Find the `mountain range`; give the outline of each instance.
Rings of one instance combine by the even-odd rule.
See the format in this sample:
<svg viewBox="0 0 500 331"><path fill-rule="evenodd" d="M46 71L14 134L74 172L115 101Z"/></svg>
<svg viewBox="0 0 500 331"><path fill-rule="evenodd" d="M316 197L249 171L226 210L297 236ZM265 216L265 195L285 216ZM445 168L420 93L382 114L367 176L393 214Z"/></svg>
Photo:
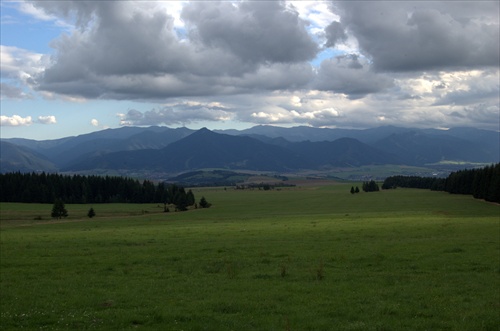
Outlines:
<svg viewBox="0 0 500 331"><path fill-rule="evenodd" d="M499 163L500 132L468 128L455 128L447 130L404 128L389 126L362 130L301 127L286 128L273 126L257 126L244 130L223 130L211 131L205 128L197 130L151 126L153 127L125 127L117 129L108 129L74 137L40 141L20 138L2 139L0 147L0 172L22 171L71 172L96 172L108 170L174 173L211 168L283 172L308 169L313 170L325 170L337 167L354 167L387 164L421 166L447 161L466 163Z"/></svg>

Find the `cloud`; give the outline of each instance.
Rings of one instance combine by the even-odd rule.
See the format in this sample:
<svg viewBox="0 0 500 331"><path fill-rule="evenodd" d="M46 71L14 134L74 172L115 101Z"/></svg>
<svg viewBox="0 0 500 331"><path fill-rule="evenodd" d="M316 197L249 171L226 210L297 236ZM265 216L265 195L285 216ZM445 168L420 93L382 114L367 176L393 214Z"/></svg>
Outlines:
<svg viewBox="0 0 500 331"><path fill-rule="evenodd" d="M312 71L305 61L313 59L318 51L318 46L306 30L306 24L297 13L278 2L243 2L236 5L228 2L196 2L185 4L181 15L186 23L188 39L179 38L174 28L174 18L165 11L141 2L108 1L104 2L66 2L60 5L41 1L34 4L50 12L69 17L73 14L80 29L59 37L52 45L57 52L49 66L36 79L38 89L61 94L89 98L124 99L157 99L184 96L245 93L259 89L289 88L303 83L287 76L291 68L294 75L297 69Z"/></svg>
<svg viewBox="0 0 500 331"><path fill-rule="evenodd" d="M10 46L0 45L0 61L1 75L2 79L12 79L27 85L31 85L34 76L44 71L48 59L42 55L44 54L35 53L18 47Z"/></svg>
<svg viewBox="0 0 500 331"><path fill-rule="evenodd" d="M91 125L95 127L98 127L99 125L99 121L96 119L92 119L91 121Z"/></svg>
<svg viewBox="0 0 500 331"><path fill-rule="evenodd" d="M296 110L277 109L273 111L261 111L252 113L251 116L258 122L262 124L306 124L314 126L325 126L327 122L330 126L341 115L335 108L326 108L312 111L306 111L300 112Z"/></svg>
<svg viewBox="0 0 500 331"><path fill-rule="evenodd" d="M339 123L344 116L343 112L340 110L341 100L346 100L345 96L335 95L329 92L317 91L305 91L285 92L272 92L260 94L258 99L250 96L242 96L230 97L232 103L234 108L235 120L259 124L291 125L289 124L316 126L334 126Z"/></svg>
<svg viewBox="0 0 500 331"><path fill-rule="evenodd" d="M51 115L47 116L38 116L38 119L37 123L44 124L56 124L57 122L55 116Z"/></svg>
<svg viewBox="0 0 500 331"><path fill-rule="evenodd" d="M203 121L222 121L231 120L233 117L231 110L217 102L207 103L189 102L167 105L159 109L153 109L149 111L143 112L133 109L128 110L127 114L119 114L120 121L120 125L158 125L162 124L169 125L183 125Z"/></svg>
<svg viewBox="0 0 500 331"><path fill-rule="evenodd" d="M29 93L25 93L22 88L5 83L0 83L0 98L3 99L31 99L34 97Z"/></svg>
<svg viewBox="0 0 500 331"><path fill-rule="evenodd" d="M57 124L55 116L50 115L48 116L38 116L36 123L33 121L31 116L22 117L18 115L8 116L1 115L0 118L1 126L29 126L34 123L43 124Z"/></svg>
<svg viewBox="0 0 500 331"><path fill-rule="evenodd" d="M237 5L230 2L192 2L185 6L182 13L182 18L186 21L192 40L200 43L207 47L220 48L235 55L244 62L258 63L267 62L273 63L278 62L285 63L312 60L318 52L318 47L306 30L305 22L299 18L298 12L286 8L284 3L276 1L246 1Z"/></svg>
<svg viewBox="0 0 500 331"><path fill-rule="evenodd" d="M357 39L362 52L373 61L374 69L385 71L409 71L475 67L480 66L499 66L499 22L498 18L499 2L483 2L479 5L475 2L460 2L372 1L366 2L342 1L335 4L342 13L342 28ZM330 44L335 44L339 38L339 27L335 27L336 32L329 40Z"/></svg>
<svg viewBox="0 0 500 331"><path fill-rule="evenodd" d="M20 11L37 19L43 21L51 21L56 19L56 17L47 13L47 12L34 6L32 3L26 2L20 2L19 7Z"/></svg>
<svg viewBox="0 0 500 331"><path fill-rule="evenodd" d="M345 42L347 39L347 35L342 26L340 22L334 21L328 25L325 29L325 33L326 39L325 47L333 47L340 42Z"/></svg>
<svg viewBox="0 0 500 331"><path fill-rule="evenodd" d="M371 70L365 60L360 59L358 55L351 54L346 56L340 56L336 58L323 61L320 66L317 79L313 85L315 89L329 91L346 94L352 99L360 98L368 94L380 92L385 90L393 86L393 79L386 75L377 73Z"/></svg>
<svg viewBox="0 0 500 331"><path fill-rule="evenodd" d="M433 105L465 105L494 103L498 104L498 100L500 87L499 76L499 69L494 70L475 70L455 72L453 74L447 73L442 73L438 75L436 79L441 83L434 88L441 90L436 92L439 96Z"/></svg>
<svg viewBox="0 0 500 331"><path fill-rule="evenodd" d="M185 125L198 122L235 121L256 124L268 123L292 125L371 127L381 123L408 126L444 126L438 121L498 128L498 121L492 121L499 99L499 33L498 2L394 1L343 1L325 2L303 1L195 1L191 2L119 1L30 1L22 10L37 19L67 25L52 43L53 54L45 55L10 46L1 46L2 98L42 97L46 100L82 101L87 99L136 101L138 106L132 106L120 116L122 125ZM155 104L145 111L142 101Z"/></svg>
<svg viewBox="0 0 500 331"><path fill-rule="evenodd" d="M30 116L24 117L24 118L18 115L8 116L1 115L0 118L0 125L3 126L28 126L32 124L33 124L32 117Z"/></svg>

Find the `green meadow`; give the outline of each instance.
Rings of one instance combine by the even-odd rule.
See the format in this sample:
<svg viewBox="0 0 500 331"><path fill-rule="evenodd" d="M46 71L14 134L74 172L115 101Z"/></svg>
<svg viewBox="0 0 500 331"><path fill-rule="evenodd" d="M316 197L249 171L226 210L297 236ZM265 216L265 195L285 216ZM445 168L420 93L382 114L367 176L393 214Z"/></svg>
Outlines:
<svg viewBox="0 0 500 331"><path fill-rule="evenodd" d="M203 195L212 204L212 208L164 213L162 204L120 204L66 205L69 217L62 220L50 220L51 205L0 203L0 330L498 330L500 323L500 206L464 196L426 190L400 189L369 193L349 194L352 183L309 184L305 182L300 186L267 191L214 188L200 188L193 190L198 201ZM94 207L96 218L86 218L89 207Z"/></svg>

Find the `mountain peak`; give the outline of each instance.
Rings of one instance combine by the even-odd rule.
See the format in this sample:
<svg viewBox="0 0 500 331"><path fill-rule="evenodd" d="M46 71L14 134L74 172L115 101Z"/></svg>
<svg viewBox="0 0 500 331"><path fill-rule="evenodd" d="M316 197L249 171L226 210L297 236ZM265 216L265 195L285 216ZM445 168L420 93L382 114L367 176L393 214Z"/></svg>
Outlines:
<svg viewBox="0 0 500 331"><path fill-rule="evenodd" d="M216 133L212 131L205 127L203 127L193 133L196 134L216 134Z"/></svg>

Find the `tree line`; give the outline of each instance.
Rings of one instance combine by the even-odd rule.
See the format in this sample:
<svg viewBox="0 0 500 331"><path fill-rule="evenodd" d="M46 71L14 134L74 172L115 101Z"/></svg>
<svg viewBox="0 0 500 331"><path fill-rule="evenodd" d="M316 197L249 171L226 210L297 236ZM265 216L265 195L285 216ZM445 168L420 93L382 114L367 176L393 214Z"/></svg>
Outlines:
<svg viewBox="0 0 500 331"><path fill-rule="evenodd" d="M52 203L58 200L67 203L153 203L174 204L178 210L186 210L188 206L195 205L195 197L191 190L186 191L183 187L174 184L156 183L147 180L141 181L131 178L112 176L96 176L68 175L40 173L27 173L15 172L11 173L0 174L0 201L5 202Z"/></svg>
<svg viewBox="0 0 500 331"><path fill-rule="evenodd" d="M448 177L444 178L409 176L394 176L386 178L382 186L383 189L389 189L398 187L417 188L429 189L437 191L443 191L455 194L473 195L476 199L483 199L487 201L500 203L500 162L480 169L466 169L450 173Z"/></svg>

